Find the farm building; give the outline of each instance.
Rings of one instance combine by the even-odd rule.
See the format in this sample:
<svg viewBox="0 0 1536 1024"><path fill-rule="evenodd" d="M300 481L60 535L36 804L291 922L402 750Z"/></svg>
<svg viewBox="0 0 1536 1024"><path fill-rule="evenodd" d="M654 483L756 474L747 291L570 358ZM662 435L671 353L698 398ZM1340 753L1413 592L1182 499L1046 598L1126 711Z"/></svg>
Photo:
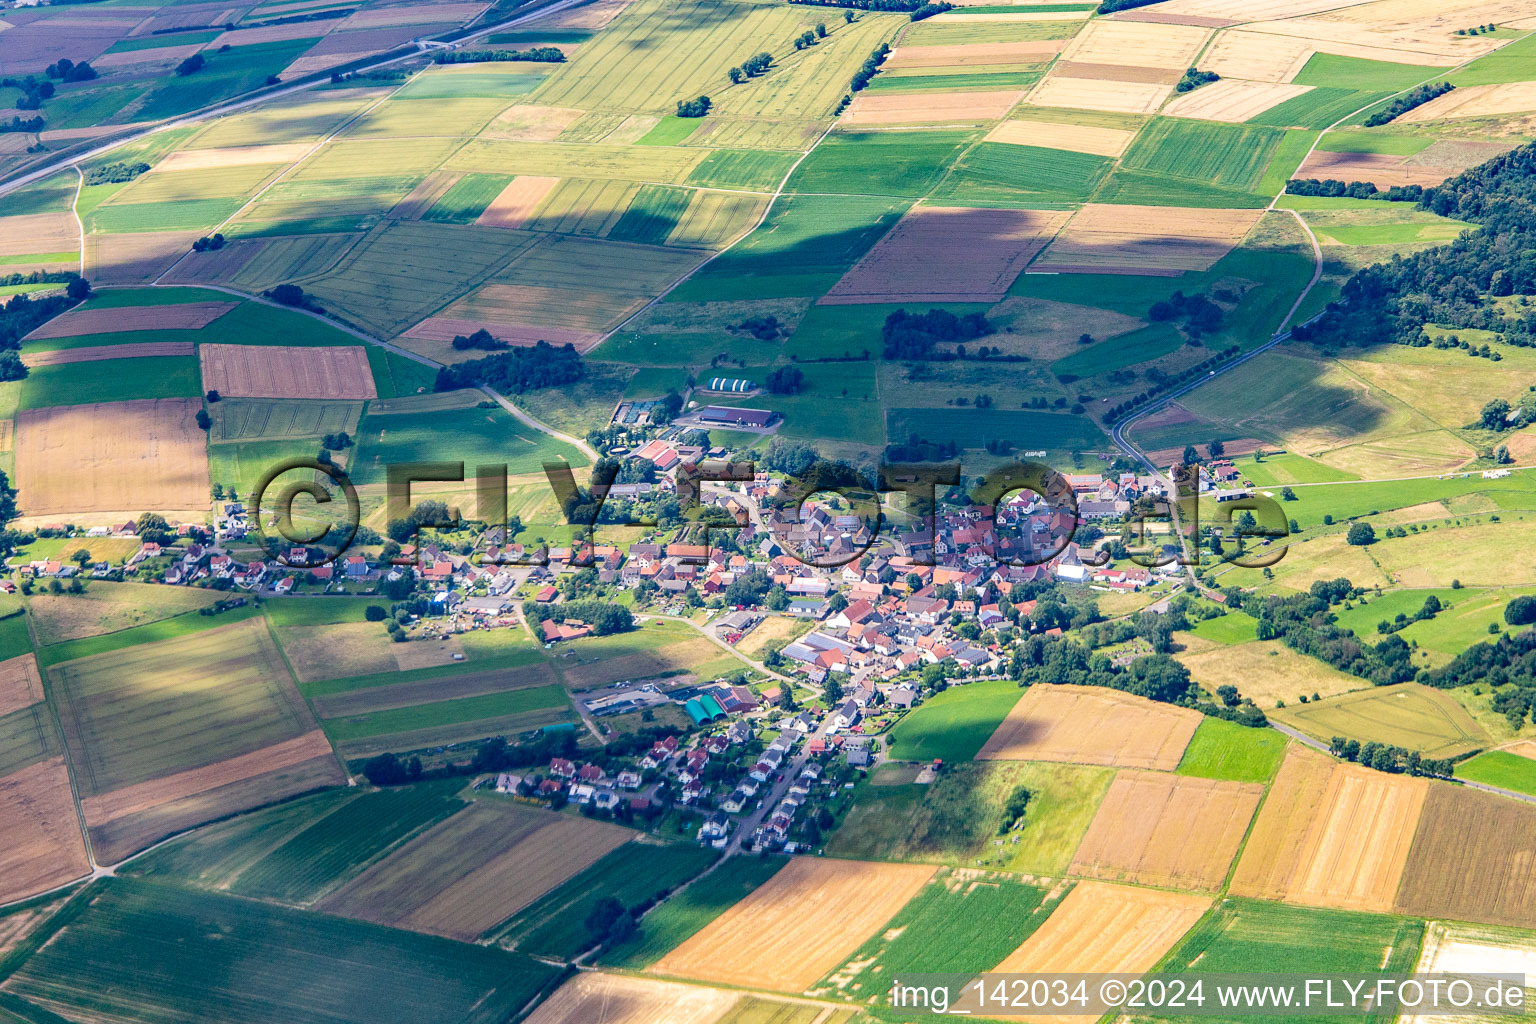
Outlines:
<svg viewBox="0 0 1536 1024"><path fill-rule="evenodd" d="M712 405L704 408L698 413L698 418L701 422L740 426L765 427L772 423L776 415L773 411Z"/></svg>
<svg viewBox="0 0 1536 1024"><path fill-rule="evenodd" d="M713 695L706 694L689 699L684 705L684 710L696 724L701 724L721 718L726 717L726 711Z"/></svg>
<svg viewBox="0 0 1536 1024"><path fill-rule="evenodd" d="M744 394L756 390L757 385L753 381L746 379L717 377L711 379L706 389L713 392L734 393Z"/></svg>

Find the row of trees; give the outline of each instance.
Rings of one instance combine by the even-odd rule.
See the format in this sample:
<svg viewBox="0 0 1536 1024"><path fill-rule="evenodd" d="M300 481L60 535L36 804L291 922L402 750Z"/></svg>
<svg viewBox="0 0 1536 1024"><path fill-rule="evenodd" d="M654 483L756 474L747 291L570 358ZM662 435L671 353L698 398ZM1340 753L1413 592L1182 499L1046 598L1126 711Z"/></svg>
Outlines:
<svg viewBox="0 0 1536 1024"><path fill-rule="evenodd" d="M43 102L55 95L56 88L53 82L45 79L40 80L31 74L22 78L10 77L0 78L0 87L17 88L24 94L12 105L19 110L39 110Z"/></svg>
<svg viewBox="0 0 1536 1024"><path fill-rule="evenodd" d="M1371 115L1365 122L1366 127L1375 127L1389 123L1397 117L1446 93L1455 88L1453 84L1447 81L1423 85L1396 99L1385 108Z"/></svg>
<svg viewBox="0 0 1536 1024"><path fill-rule="evenodd" d="M1166 375L1150 383L1148 388L1129 399L1111 408L1105 417L1109 421L1114 421L1150 401L1160 394L1205 375L1223 362L1237 355L1240 348L1234 345L1175 375ZM1071 383L1077 379L1076 375L1065 374L1058 377L1064 383Z"/></svg>
<svg viewBox="0 0 1536 1024"><path fill-rule="evenodd" d="M1419 752L1393 745L1387 745L1372 741L1362 744L1357 740L1335 736L1330 739L1330 751L1334 756L1372 768L1379 771L1428 777L1449 778L1454 770L1455 759L1424 759Z"/></svg>
<svg viewBox="0 0 1536 1024"><path fill-rule="evenodd" d="M701 95L693 99L676 101L676 113L678 117L687 118L701 118L707 115L712 105L710 97L706 95Z"/></svg>
<svg viewBox="0 0 1536 1024"><path fill-rule="evenodd" d="M98 75L94 68L86 61L76 63L66 58L62 58L46 67L45 72L48 78L70 83L84 82L96 79Z"/></svg>
<svg viewBox="0 0 1536 1024"><path fill-rule="evenodd" d="M460 351L474 350L493 351L505 350L511 347L508 343L497 339L486 329L482 328L467 336L457 335L453 338L451 344L454 349Z"/></svg>
<svg viewBox="0 0 1536 1024"><path fill-rule="evenodd" d="M566 60L564 52L557 46L541 46L522 50L487 49L473 50L437 50L433 57L433 62L440 65L496 62L533 62L560 63Z"/></svg>
<svg viewBox="0 0 1536 1024"><path fill-rule="evenodd" d="M749 78L763 74L771 68L772 58L768 52L760 52L728 70L728 77L733 84L738 84ZM797 49L802 47L797 45Z"/></svg>
<svg viewBox="0 0 1536 1024"><path fill-rule="evenodd" d="M634 621L631 611L623 606L596 599L584 599L555 604L544 604L530 601L524 603L524 612L531 624L541 624L545 621L563 622L567 620L576 620L589 625L597 637L634 630Z"/></svg>

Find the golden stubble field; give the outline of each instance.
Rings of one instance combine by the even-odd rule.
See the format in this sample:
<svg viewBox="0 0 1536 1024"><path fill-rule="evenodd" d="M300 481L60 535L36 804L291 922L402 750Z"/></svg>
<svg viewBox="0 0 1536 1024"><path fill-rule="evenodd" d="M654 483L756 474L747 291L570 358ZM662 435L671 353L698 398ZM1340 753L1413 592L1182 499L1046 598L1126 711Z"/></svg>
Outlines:
<svg viewBox="0 0 1536 1024"><path fill-rule="evenodd" d="M934 866L795 858L768 881L652 966L655 973L722 983L791 992L802 992L841 963L925 885L937 870Z"/></svg>
<svg viewBox="0 0 1536 1024"><path fill-rule="evenodd" d="M1128 770L1118 773L1075 855L1071 873L1144 884L1210 891L1220 889L1264 790L1261 785L1172 775L1167 773Z"/></svg>
<svg viewBox="0 0 1536 1024"><path fill-rule="evenodd" d="M1233 894L1343 909L1384 912L1393 908L1430 784L1425 779L1385 774L1352 764L1338 763L1320 753L1293 745L1282 764L1237 867L1230 889Z"/></svg>
<svg viewBox="0 0 1536 1024"><path fill-rule="evenodd" d="M194 421L200 398L140 400L81 406L59 406L17 413L15 458L20 499L29 516L74 512L110 512L179 511L207 507L209 486L206 438Z"/></svg>
<svg viewBox="0 0 1536 1024"><path fill-rule="evenodd" d="M85 875L90 869L63 759L55 758L33 764L0 779L0 861L0 904L34 894Z"/></svg>
<svg viewBox="0 0 1536 1024"><path fill-rule="evenodd" d="M203 344L199 351L204 387L228 397L358 400L378 397L365 349L360 346L310 346L306 347Z"/></svg>
<svg viewBox="0 0 1536 1024"><path fill-rule="evenodd" d="M1176 768L1202 716L1197 711L1154 702L1105 688L1045 684L1030 687L978 753L977 760L1046 760L1170 771Z"/></svg>
<svg viewBox="0 0 1536 1024"><path fill-rule="evenodd" d="M741 998L737 992L651 979L582 972L566 982L527 1018L526 1024L712 1024L724 1016Z"/></svg>

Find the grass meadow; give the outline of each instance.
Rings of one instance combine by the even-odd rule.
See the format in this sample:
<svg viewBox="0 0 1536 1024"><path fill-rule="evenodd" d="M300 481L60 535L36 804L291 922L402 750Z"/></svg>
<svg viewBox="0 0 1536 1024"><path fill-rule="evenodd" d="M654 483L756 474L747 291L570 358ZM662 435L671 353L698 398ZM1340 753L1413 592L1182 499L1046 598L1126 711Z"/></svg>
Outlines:
<svg viewBox="0 0 1536 1024"><path fill-rule="evenodd" d="M782 857L737 857L724 860L718 867L689 884L644 917L638 934L600 954L598 963L637 970L648 967L692 936L772 877L787 862Z"/></svg>
<svg viewBox="0 0 1536 1024"><path fill-rule="evenodd" d="M1486 745L1487 734L1453 698L1441 691L1411 683L1376 688L1268 712L1275 719L1326 743L1334 736L1401 746L1432 758L1454 757Z"/></svg>
<svg viewBox="0 0 1536 1024"><path fill-rule="evenodd" d="M1208 718L1200 723L1177 769L1177 774L1242 782L1267 782L1273 777L1284 755L1288 740L1281 734L1266 728L1251 728L1220 719Z"/></svg>
<svg viewBox="0 0 1536 1024"><path fill-rule="evenodd" d="M1536 760L1503 750L1491 750L1456 765L1455 777L1520 793L1536 795Z"/></svg>
<svg viewBox="0 0 1536 1024"><path fill-rule="evenodd" d="M1007 679L972 683L950 687L943 692L930 697L907 715L894 727L888 740L888 756L892 761L927 761L937 758L948 764L971 760L1021 697L1022 692L1016 683Z"/></svg>

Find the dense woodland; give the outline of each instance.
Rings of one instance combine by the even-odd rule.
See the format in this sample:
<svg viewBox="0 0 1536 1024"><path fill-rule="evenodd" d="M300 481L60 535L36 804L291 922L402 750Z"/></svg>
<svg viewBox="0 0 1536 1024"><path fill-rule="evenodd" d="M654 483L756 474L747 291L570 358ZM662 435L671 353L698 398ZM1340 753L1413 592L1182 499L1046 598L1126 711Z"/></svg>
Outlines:
<svg viewBox="0 0 1536 1024"><path fill-rule="evenodd" d="M1420 346L1431 344L1424 332L1426 324L1497 331L1507 334L1512 344L1529 343L1536 334L1536 312L1523 297L1536 293L1536 144L1528 144L1445 181L1442 185L1423 189L1417 205L1438 215L1481 225L1446 245L1428 249L1359 270L1344 286L1341 301L1333 302L1315 323L1294 328L1293 337L1329 348L1390 342Z"/></svg>
<svg viewBox="0 0 1536 1024"><path fill-rule="evenodd" d="M574 383L583 377L585 368L579 355L570 343L557 347L540 340L535 346L502 352L473 361L442 367L438 372L435 385L437 392L484 386L504 394L521 394L528 391Z"/></svg>

